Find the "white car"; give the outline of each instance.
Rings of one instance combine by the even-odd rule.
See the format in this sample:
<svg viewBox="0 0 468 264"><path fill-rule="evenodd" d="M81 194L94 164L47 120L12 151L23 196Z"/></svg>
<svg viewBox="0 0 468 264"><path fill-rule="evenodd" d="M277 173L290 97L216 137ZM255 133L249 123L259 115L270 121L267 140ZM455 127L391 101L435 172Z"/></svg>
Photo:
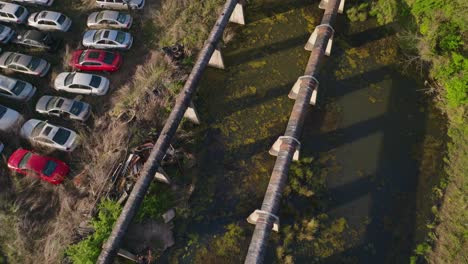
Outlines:
<svg viewBox="0 0 468 264"><path fill-rule="evenodd" d="M78 145L79 138L76 132L72 130L59 126L54 125L47 122L36 119L30 119L22 126L21 131L21 136L27 139L31 142L64 151L69 152L73 151Z"/></svg>
<svg viewBox="0 0 468 264"><path fill-rule="evenodd" d="M53 4L54 0L13 0L13 1L22 3L35 5L46 6L51 6Z"/></svg>
<svg viewBox="0 0 468 264"><path fill-rule="evenodd" d="M97 28L106 26L107 27L118 28L129 29L132 24L132 17L127 13L117 11L105 10L98 12L94 12L89 15L87 21L87 26L91 28Z"/></svg>
<svg viewBox="0 0 468 264"><path fill-rule="evenodd" d="M46 61L42 59L20 53L14 52L3 52L0 56L0 68L8 69L19 72L23 73L42 77L46 75L50 68L50 64Z"/></svg>
<svg viewBox="0 0 468 264"><path fill-rule="evenodd" d="M50 11L41 11L39 12L33 13L29 16L27 24L30 26L37 28L41 30L55 30L64 32L68 31L72 23L71 19L64 15L58 12Z"/></svg>
<svg viewBox="0 0 468 264"><path fill-rule="evenodd" d="M7 44L12 38L15 33L15 31L11 28L7 26L1 25L0 26L0 43L5 44Z"/></svg>
<svg viewBox="0 0 468 264"><path fill-rule="evenodd" d="M3 75L0 74L0 96L16 100L25 102L30 100L34 95L37 89L30 83Z"/></svg>
<svg viewBox="0 0 468 264"><path fill-rule="evenodd" d="M65 98L56 96L46 96L41 97L38 101L36 105L36 111L41 114L60 117L67 119L82 121L86 121L89 117L91 113L91 106L87 103L72 99Z"/></svg>
<svg viewBox="0 0 468 264"><path fill-rule="evenodd" d="M141 9L143 8L145 4L145 0L96 0L96 5L102 8L106 8L125 9Z"/></svg>
<svg viewBox="0 0 468 264"><path fill-rule="evenodd" d="M11 22L19 24L24 23L27 18L29 13L28 13L27 9L20 5L15 4L6 2L0 1L0 21L3 22Z"/></svg>
<svg viewBox="0 0 468 264"><path fill-rule="evenodd" d="M64 91L72 93L80 94L95 95L104 95L108 92L110 83L108 79L104 77L98 75L85 73L75 72L64 72L59 74L56 78L54 82L55 89L59 91Z"/></svg>
<svg viewBox="0 0 468 264"><path fill-rule="evenodd" d="M2 105L0 105L0 131L7 132L14 130L19 123L21 116L18 112L12 109L6 107Z"/></svg>
<svg viewBox="0 0 468 264"><path fill-rule="evenodd" d="M101 30L90 30L85 32L83 39L83 45L86 47L98 49L123 49L127 50L131 48L133 41L133 37L128 33L117 30L99 29Z"/></svg>

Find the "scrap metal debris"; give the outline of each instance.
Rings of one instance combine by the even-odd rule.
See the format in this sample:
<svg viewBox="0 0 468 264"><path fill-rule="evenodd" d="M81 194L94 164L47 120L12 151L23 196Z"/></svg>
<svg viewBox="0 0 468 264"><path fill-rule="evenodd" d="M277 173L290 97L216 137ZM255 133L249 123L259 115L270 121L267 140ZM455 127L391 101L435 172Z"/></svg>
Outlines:
<svg viewBox="0 0 468 264"><path fill-rule="evenodd" d="M178 43L174 45L169 47L163 47L162 49L166 56L166 59L171 63L178 64L184 59L185 55L184 46Z"/></svg>

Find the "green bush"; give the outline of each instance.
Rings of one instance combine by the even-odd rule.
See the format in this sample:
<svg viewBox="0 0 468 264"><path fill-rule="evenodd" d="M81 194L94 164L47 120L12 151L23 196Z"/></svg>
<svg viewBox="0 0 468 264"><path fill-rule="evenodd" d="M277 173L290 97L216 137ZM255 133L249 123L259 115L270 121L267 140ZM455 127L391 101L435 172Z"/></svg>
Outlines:
<svg viewBox="0 0 468 264"><path fill-rule="evenodd" d="M112 230L112 228L121 211L121 206L117 202L110 200L103 200L99 206L99 212L97 218L92 221L92 225L94 229L94 233L87 238L74 245L69 246L66 252L74 264L95 264L103 244L109 236Z"/></svg>
<svg viewBox="0 0 468 264"><path fill-rule="evenodd" d="M165 212L169 209L174 206L174 198L170 189L166 186L162 184L157 182L153 182L150 187L148 194L146 195L140 208L138 211L136 218L137 221L141 221L145 219L158 219Z"/></svg>

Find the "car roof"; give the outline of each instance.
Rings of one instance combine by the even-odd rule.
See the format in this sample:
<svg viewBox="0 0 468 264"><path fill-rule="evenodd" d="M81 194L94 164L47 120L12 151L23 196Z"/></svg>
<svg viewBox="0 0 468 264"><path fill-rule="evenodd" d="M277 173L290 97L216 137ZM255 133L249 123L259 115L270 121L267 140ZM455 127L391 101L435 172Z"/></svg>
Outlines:
<svg viewBox="0 0 468 264"><path fill-rule="evenodd" d="M29 63L32 58L32 56L20 53L15 52L14 51L12 56L14 56L12 61L11 63L17 64L25 66Z"/></svg>
<svg viewBox="0 0 468 264"><path fill-rule="evenodd" d="M56 21L62 14L58 12L45 10L44 11L40 11L38 14L38 18L39 18L47 20L51 20Z"/></svg>
<svg viewBox="0 0 468 264"><path fill-rule="evenodd" d="M117 35L118 31L114 30L104 29L97 31L97 35L98 33L101 40L102 39L115 40Z"/></svg>
<svg viewBox="0 0 468 264"><path fill-rule="evenodd" d="M22 7L19 5L11 3L3 2L0 1L0 10L8 13L12 13L16 12L19 7Z"/></svg>
<svg viewBox="0 0 468 264"><path fill-rule="evenodd" d="M101 62L102 61L102 57L105 55L106 51L102 50L84 50L83 52L87 53L86 54L85 61L97 61Z"/></svg>
<svg viewBox="0 0 468 264"><path fill-rule="evenodd" d="M100 76L92 74L76 72L72 83L75 84L89 85L93 76L97 76L100 77Z"/></svg>
<svg viewBox="0 0 468 264"><path fill-rule="evenodd" d="M100 12L101 13L103 14L102 19L109 19L116 20L118 16L119 12L118 11L110 10L105 10L101 11L97 14L96 19Z"/></svg>

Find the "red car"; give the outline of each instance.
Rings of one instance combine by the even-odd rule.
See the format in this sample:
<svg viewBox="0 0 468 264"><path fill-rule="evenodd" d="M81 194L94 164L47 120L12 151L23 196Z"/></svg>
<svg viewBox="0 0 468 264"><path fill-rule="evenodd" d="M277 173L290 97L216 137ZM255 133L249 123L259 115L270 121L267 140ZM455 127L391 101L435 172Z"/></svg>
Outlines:
<svg viewBox="0 0 468 264"><path fill-rule="evenodd" d="M85 71L104 71L113 72L117 71L120 67L122 63L122 57L120 53L111 51L91 49L86 50L78 50L73 52L71 61L69 66Z"/></svg>
<svg viewBox="0 0 468 264"><path fill-rule="evenodd" d="M63 162L59 160L54 158L41 156L31 151L23 149L18 149L11 155L8 161L8 167L13 170L21 174L34 176L53 184L59 184L63 182L65 177L67 176L70 170L68 165Z"/></svg>

